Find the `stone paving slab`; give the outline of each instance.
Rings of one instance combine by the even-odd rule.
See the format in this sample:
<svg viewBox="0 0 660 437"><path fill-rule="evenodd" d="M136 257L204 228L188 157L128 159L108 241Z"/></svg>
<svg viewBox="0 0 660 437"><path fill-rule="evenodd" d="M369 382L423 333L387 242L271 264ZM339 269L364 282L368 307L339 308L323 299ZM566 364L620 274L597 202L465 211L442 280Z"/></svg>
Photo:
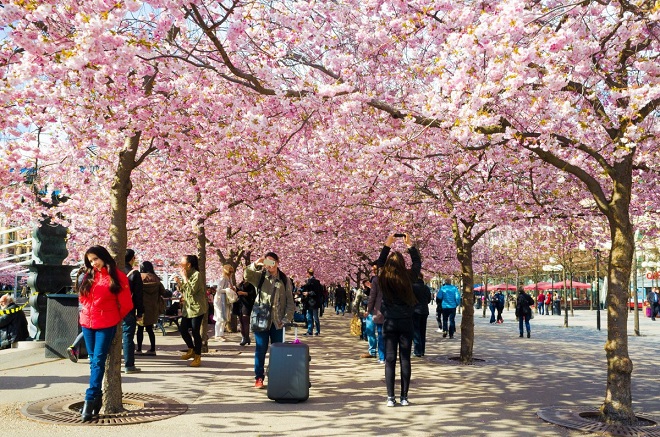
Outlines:
<svg viewBox="0 0 660 437"><path fill-rule="evenodd" d="M111 436L117 433L135 432L144 435L174 436L213 433L270 436L293 435L399 435L422 436L438 435L475 436L569 436L581 434L540 421L535 414L541 407L582 405L593 408L599 405L605 394L606 361L603 347L606 339L606 313L601 311L602 331L595 330L595 311L579 310L569 320L570 328L563 328L563 316L536 316L532 321L532 338L519 338L513 310L504 312L505 324L492 325L477 312L475 319L475 357L485 360L477 366L463 366L449 359L459 355L460 331L452 341L435 332L435 307L431 306L426 357L413 359L410 407L387 408L383 366L371 359L358 359L368 345L349 335L350 314L343 317L328 311L322 319L321 337L300 338L310 345L312 386L308 402L297 404L278 404L267 399L265 390L252 389L254 344L241 348L239 334L228 334L229 342L211 342L211 353L203 356L202 367L194 369L178 358L183 343L173 328L168 328L168 336L156 335L157 357L136 357L141 373L122 376L122 391L168 396L188 405L187 413L167 420L117 427L85 427L42 424L24 418L19 411L27 403L52 397L78 393L82 397L88 381L87 360L74 364L66 359L45 359L43 348L32 346L0 351L0 420L13 436L62 435L65 430L68 436ZM654 356L660 334L660 323L641 317L641 337L629 336L630 354L634 362L633 393L636 411L660 419L660 399L653 393L657 390ZM632 315L628 321L632 335Z"/></svg>

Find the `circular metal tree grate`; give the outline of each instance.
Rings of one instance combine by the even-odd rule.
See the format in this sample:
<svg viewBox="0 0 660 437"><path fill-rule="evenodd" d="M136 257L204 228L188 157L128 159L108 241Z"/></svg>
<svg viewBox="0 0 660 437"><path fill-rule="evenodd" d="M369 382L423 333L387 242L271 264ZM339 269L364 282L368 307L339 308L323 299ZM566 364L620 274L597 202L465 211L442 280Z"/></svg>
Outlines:
<svg viewBox="0 0 660 437"><path fill-rule="evenodd" d="M537 412L537 416L543 420L550 423L571 429L586 432L604 434L614 436L655 436L660 437L660 428L654 420L642 414L635 415L638 420L638 425L626 425L610 424L604 423L598 420L599 412L593 409L586 407L581 410L575 408L561 407L547 407L541 409Z"/></svg>
<svg viewBox="0 0 660 437"><path fill-rule="evenodd" d="M116 425L142 423L161 420L181 415L187 411L188 406L173 399L163 396L150 394L132 393L124 393L122 399L123 406L126 411L114 414L101 414L90 422L81 423L80 413L83 403L79 394L74 394L41 400L27 405L22 408L21 412L25 417L39 422L72 425Z"/></svg>

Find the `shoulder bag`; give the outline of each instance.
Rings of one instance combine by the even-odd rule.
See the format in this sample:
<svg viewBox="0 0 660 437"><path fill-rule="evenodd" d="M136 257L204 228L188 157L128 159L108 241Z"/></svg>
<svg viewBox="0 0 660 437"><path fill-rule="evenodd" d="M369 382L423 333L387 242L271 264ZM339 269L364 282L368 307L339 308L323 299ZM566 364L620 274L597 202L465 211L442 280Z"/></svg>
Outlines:
<svg viewBox="0 0 660 437"><path fill-rule="evenodd" d="M254 332L260 332L268 330L270 328L271 320L271 305L261 301L261 288L265 279L265 272L263 272L258 285L257 290L258 301L253 305L250 320L251 330ZM271 296L271 302L273 297L274 293Z"/></svg>

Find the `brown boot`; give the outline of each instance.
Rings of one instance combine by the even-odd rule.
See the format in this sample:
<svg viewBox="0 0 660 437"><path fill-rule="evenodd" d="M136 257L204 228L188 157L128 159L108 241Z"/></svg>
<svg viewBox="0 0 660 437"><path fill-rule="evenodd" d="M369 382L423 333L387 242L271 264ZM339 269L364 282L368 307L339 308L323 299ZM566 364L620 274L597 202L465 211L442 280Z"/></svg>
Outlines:
<svg viewBox="0 0 660 437"><path fill-rule="evenodd" d="M188 351L182 355L181 354L181 359L186 360L190 359L191 358L195 355L193 349L188 349Z"/></svg>
<svg viewBox="0 0 660 437"><path fill-rule="evenodd" d="M200 367L201 363L201 355L195 355L193 361L188 365L191 367Z"/></svg>

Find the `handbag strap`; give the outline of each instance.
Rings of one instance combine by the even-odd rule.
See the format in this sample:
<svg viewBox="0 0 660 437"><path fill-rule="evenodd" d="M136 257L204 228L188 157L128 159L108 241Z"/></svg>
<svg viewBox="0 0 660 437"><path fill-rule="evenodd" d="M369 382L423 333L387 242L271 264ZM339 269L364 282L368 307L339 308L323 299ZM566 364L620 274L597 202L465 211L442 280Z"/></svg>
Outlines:
<svg viewBox="0 0 660 437"><path fill-rule="evenodd" d="M261 303L261 288L265 280L266 274L265 270L263 270L260 279L257 289L258 295L259 303ZM271 305L273 301L273 297L275 293L276 290L273 286L273 290L270 296L271 303Z"/></svg>

